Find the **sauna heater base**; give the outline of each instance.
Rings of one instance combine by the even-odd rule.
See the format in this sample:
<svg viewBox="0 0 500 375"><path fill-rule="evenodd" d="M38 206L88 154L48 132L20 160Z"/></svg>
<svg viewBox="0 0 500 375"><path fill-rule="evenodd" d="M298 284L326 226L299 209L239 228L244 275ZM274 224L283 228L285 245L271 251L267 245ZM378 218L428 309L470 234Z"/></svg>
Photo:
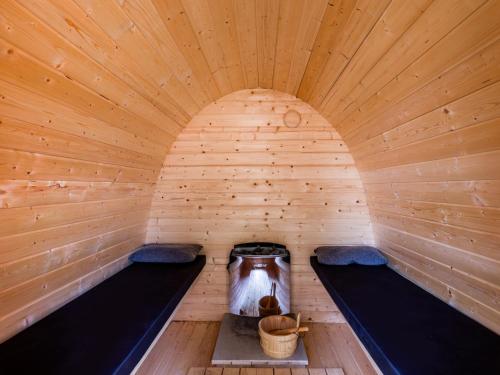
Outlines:
<svg viewBox="0 0 500 375"><path fill-rule="evenodd" d="M260 345L260 340L258 332L258 323L261 318L243 316L225 313L223 317L211 363L214 366L230 366L249 367L253 366L264 367L304 367L308 366L308 359L303 340L299 337L296 351L291 357L283 359L275 359L267 356L263 351Z"/></svg>

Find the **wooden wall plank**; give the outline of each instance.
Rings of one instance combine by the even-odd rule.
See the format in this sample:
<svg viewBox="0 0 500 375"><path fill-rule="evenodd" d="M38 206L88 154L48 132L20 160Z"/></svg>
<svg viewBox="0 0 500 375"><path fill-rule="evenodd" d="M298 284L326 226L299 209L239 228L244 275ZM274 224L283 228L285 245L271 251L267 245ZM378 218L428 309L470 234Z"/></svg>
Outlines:
<svg viewBox="0 0 500 375"><path fill-rule="evenodd" d="M2 263L6 263L48 251L53 248L59 247L76 242L97 236L107 232L116 230L120 228L147 222L146 221L148 210L144 209L135 211L119 215L104 215L98 218L60 226L38 231L32 231L11 236L0 238L0 243L2 249L1 258Z"/></svg>
<svg viewBox="0 0 500 375"><path fill-rule="evenodd" d="M9 263L5 263L0 266L0 274L1 276L0 291L22 283L63 266L67 264L78 260L107 248L114 244L122 242L136 236L143 236L146 230L145 224L136 225L129 226L94 237L80 241L71 244L53 248L49 251L30 257L20 259Z"/></svg>
<svg viewBox="0 0 500 375"><path fill-rule="evenodd" d="M46 127L13 119L0 115L0 147L21 151L41 153L48 155L88 161L101 162L135 168L148 169L159 169L158 161L148 156L124 149L83 138L79 136L70 135L60 132L52 130Z"/></svg>
<svg viewBox="0 0 500 375"><path fill-rule="evenodd" d="M0 320L0 324L2 335L0 338L2 341L33 324L35 322L41 319L65 304L124 268L129 265L128 254L98 268L82 277L72 281L46 295L44 299L33 301L28 305L24 306L13 314L7 315ZM49 305L46 301L50 301Z"/></svg>
<svg viewBox="0 0 500 375"><path fill-rule="evenodd" d="M165 146L153 142L94 117L89 116L87 111L81 112L65 103L59 103L40 94L8 83L0 80L0 108L3 115L19 120L35 124L66 133L97 141L141 154L147 155L153 159L162 159L165 153Z"/></svg>

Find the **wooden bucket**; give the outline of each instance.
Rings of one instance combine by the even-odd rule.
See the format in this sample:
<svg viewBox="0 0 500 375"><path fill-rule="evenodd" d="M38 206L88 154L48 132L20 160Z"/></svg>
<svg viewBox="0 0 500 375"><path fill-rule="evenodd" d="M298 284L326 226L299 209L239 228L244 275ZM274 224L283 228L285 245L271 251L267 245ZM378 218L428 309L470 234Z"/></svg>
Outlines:
<svg viewBox="0 0 500 375"><path fill-rule="evenodd" d="M293 355L297 346L298 334L295 333L286 335L273 335L268 332L279 329L283 329L296 327L297 322L293 319L287 316L273 315L264 318L260 320L259 325L260 344L265 354L273 358L280 359L287 358Z"/></svg>

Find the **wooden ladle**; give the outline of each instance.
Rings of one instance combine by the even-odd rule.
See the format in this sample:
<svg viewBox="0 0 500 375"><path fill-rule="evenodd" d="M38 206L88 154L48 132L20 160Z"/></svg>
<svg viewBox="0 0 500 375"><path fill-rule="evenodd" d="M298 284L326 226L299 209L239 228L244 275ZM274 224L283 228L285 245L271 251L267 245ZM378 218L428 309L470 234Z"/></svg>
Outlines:
<svg viewBox="0 0 500 375"><path fill-rule="evenodd" d="M273 335L281 335L296 334L309 331L309 327L300 327L301 315L299 312L297 315L297 320L296 327L289 328L285 329L279 329L270 331L269 333Z"/></svg>
<svg viewBox="0 0 500 375"><path fill-rule="evenodd" d="M267 301L266 309L269 310L271 306L271 302L274 300L275 300L276 287L276 283L274 281L271 286L271 290L270 295Z"/></svg>
<svg viewBox="0 0 500 375"><path fill-rule="evenodd" d="M291 327L293 328L281 329L273 330L269 332L270 334L275 335L283 335L296 334L310 331L308 327L302 327L296 328L298 327Z"/></svg>

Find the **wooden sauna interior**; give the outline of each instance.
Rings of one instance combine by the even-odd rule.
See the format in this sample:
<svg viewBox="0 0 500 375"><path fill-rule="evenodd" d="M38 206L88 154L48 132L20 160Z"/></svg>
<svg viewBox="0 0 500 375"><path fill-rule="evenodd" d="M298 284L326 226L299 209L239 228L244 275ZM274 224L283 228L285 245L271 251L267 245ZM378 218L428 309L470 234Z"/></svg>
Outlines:
<svg viewBox="0 0 500 375"><path fill-rule="evenodd" d="M228 308L228 255L235 242L270 241L285 244L291 253L292 311L300 311L314 332L307 340L319 342L344 365L326 364L328 354L311 353L319 367L343 367L346 374L375 373L341 314L308 262L315 248L322 245L374 244L389 258L391 268L496 333L500 333L500 0L5 0L0 5L0 342L8 339L129 265L128 255L141 244L154 242L199 243L208 262L177 310L167 333L186 344L184 354L198 361L211 353L197 354L194 342L182 337L182 329L194 337L216 336L219 321ZM333 353L338 334L353 348L351 352Z"/></svg>

